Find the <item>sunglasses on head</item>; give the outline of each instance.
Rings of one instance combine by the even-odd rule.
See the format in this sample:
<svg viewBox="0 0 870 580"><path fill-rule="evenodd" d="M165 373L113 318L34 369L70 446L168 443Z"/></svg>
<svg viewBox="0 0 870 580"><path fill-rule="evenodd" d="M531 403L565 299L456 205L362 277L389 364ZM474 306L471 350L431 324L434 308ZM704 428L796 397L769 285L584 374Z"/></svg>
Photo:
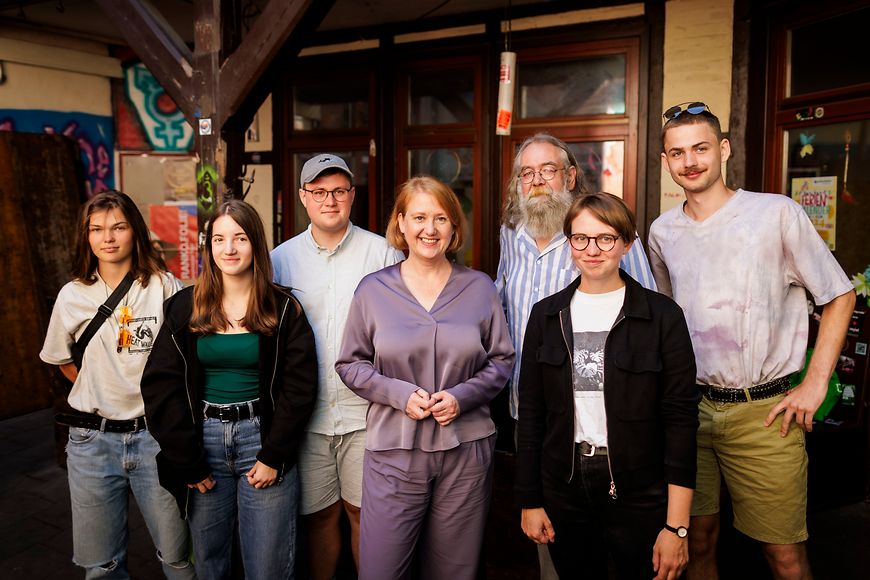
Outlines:
<svg viewBox="0 0 870 580"><path fill-rule="evenodd" d="M663 113L663 117L666 122L674 119L681 115L682 113L687 112L690 114L695 115L705 112L710 112L709 106L702 102L685 102L671 107Z"/></svg>

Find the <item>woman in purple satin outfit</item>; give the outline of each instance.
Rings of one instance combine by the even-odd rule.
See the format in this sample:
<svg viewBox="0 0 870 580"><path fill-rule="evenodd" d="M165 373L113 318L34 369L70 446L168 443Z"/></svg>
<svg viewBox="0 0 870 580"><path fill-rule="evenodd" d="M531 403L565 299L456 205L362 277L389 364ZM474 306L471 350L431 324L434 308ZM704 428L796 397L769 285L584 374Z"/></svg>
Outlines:
<svg viewBox="0 0 870 580"><path fill-rule="evenodd" d="M409 253L405 261L365 277L356 289L336 370L347 386L371 403L367 418L367 438L363 478L359 579L366 580L421 578L460 580L475 578L491 490L495 427L490 417L488 403L502 390L513 367L514 355L504 315L494 285L486 275L451 262L447 257L462 246L465 221L458 198L451 189L432 177L412 177L399 191L386 233L391 244Z"/></svg>

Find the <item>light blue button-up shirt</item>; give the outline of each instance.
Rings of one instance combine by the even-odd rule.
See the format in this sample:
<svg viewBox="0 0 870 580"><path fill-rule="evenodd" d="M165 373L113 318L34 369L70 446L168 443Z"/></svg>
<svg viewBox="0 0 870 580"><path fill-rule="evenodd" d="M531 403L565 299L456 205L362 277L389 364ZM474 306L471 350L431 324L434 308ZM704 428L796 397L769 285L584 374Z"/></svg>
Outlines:
<svg viewBox="0 0 870 580"><path fill-rule="evenodd" d="M308 427L309 431L326 435L341 435L365 428L368 402L349 390L336 374L334 368L336 357L340 349L351 301L359 281L366 275L403 260L405 255L390 246L384 238L349 223L344 239L332 251L317 245L310 228L275 248L271 254L276 283L292 288L293 293L301 303L314 332L318 362L319 387L317 401Z"/></svg>

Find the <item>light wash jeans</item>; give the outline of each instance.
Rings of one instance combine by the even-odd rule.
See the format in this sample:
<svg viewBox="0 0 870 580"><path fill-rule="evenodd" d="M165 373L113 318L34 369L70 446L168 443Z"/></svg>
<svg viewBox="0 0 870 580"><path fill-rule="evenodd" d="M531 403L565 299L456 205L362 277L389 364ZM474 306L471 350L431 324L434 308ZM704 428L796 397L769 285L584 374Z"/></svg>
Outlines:
<svg viewBox="0 0 870 580"><path fill-rule="evenodd" d="M154 542L165 576L170 579L196 579L193 566L189 561L189 535L186 522L181 518L175 500L159 483L155 458L160 447L147 430L131 433L108 433L95 430L71 427L67 449L67 464L72 509L74 562L86 569L86 579L127 579L128 503L131 489Z"/></svg>
<svg viewBox="0 0 870 580"><path fill-rule="evenodd" d="M242 561L246 580L275 580L293 578L296 541L296 523L298 504L298 474L295 466L273 485L263 489L256 489L247 482L246 474L254 465L261 446L259 417L224 423L214 418L204 418L203 438L206 457L216 484L213 489L203 494L193 491L191 495L189 520L192 533L197 574L201 579L216 580L230 578L233 531L237 523Z"/></svg>

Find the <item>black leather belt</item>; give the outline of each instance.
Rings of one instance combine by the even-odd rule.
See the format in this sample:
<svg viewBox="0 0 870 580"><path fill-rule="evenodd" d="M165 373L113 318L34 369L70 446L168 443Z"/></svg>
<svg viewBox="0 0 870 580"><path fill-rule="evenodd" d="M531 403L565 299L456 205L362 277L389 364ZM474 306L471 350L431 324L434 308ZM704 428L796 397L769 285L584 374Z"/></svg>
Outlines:
<svg viewBox="0 0 870 580"><path fill-rule="evenodd" d="M128 433L137 432L146 429L145 419L144 415L130 420L113 420L105 418L95 414L85 413L76 414L60 413L55 416L56 422L66 426L96 430L103 432L120 433Z"/></svg>
<svg viewBox="0 0 870 580"><path fill-rule="evenodd" d="M729 403L746 402L770 398L778 395L788 390L791 386L790 379L788 375L763 384L747 388L729 388L706 385L697 385L702 394L712 401Z"/></svg>
<svg viewBox="0 0 870 580"><path fill-rule="evenodd" d="M585 441L576 444L576 455L584 457L590 457L598 455L607 455L607 447L601 447L592 445Z"/></svg>
<svg viewBox="0 0 870 580"><path fill-rule="evenodd" d="M245 403L225 405L216 405L208 403L204 412L206 417L219 419L223 422L233 422L259 416L259 400L251 402L251 404Z"/></svg>

